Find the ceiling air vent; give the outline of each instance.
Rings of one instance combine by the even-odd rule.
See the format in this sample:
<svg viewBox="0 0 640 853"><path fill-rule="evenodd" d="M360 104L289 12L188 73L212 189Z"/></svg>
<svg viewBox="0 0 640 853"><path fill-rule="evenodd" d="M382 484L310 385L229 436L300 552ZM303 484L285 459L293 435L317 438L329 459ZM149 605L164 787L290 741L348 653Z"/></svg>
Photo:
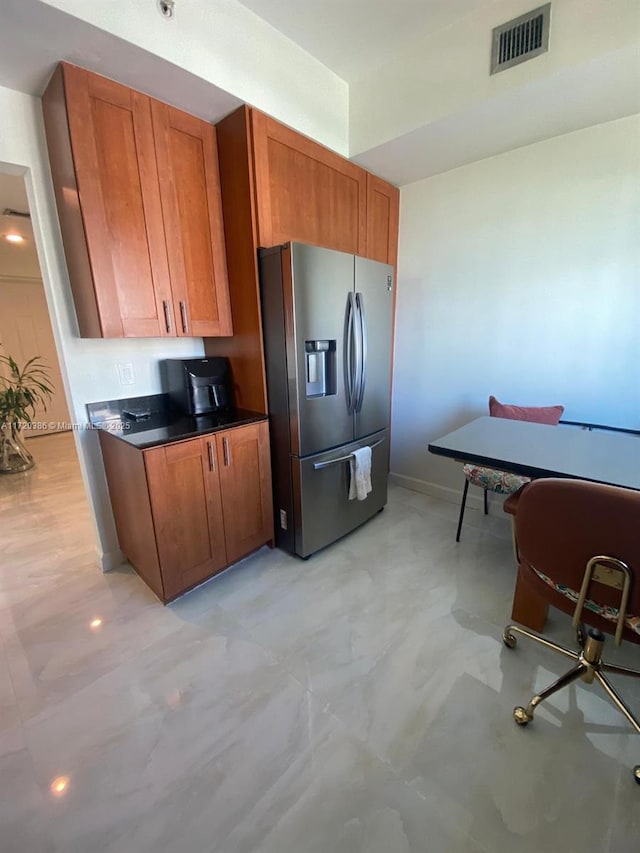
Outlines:
<svg viewBox="0 0 640 853"><path fill-rule="evenodd" d="M504 70L548 51L551 2L493 29L492 36L491 74Z"/></svg>

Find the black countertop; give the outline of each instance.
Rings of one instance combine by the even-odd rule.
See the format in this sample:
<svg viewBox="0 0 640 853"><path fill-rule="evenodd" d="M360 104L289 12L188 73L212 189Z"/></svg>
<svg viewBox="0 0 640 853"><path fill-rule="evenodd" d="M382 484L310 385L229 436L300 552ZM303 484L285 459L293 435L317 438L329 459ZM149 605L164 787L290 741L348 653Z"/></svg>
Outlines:
<svg viewBox="0 0 640 853"><path fill-rule="evenodd" d="M118 438L139 449L146 449L165 444L206 435L221 430L266 420L268 415L237 408L228 411L196 416L186 415L172 407L167 394L148 396L90 403L86 406L90 423L95 427L106 431Z"/></svg>

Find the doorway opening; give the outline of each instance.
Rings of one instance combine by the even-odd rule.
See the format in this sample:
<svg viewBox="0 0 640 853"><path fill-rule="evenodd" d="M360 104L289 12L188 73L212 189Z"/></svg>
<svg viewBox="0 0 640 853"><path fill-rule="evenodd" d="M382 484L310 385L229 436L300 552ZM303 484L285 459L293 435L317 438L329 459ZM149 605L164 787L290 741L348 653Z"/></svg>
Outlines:
<svg viewBox="0 0 640 853"><path fill-rule="evenodd" d="M61 556L66 544L75 550L86 546L95 559L95 536L78 458L71 419L65 393L31 222L24 177L0 172L0 355L10 356L21 369L31 358L38 357L45 367L53 391L45 407L39 403L32 414L32 424L25 423L20 431L24 444L35 463L33 468L15 473L0 473L0 536L7 559L2 571L11 572L11 586L20 584L24 578L15 569L19 566L35 567L39 559L52 566L51 553ZM9 375L7 365L3 364L0 369L5 377Z"/></svg>

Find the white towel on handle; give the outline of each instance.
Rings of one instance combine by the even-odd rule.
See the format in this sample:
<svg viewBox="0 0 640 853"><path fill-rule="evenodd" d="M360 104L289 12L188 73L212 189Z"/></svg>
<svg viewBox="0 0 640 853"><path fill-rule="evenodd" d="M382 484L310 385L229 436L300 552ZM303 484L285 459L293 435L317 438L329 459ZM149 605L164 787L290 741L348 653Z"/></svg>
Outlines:
<svg viewBox="0 0 640 853"><path fill-rule="evenodd" d="M350 467L350 476L349 499L365 500L368 494L372 491L371 478L371 463L372 453L370 445L354 450L349 459Z"/></svg>

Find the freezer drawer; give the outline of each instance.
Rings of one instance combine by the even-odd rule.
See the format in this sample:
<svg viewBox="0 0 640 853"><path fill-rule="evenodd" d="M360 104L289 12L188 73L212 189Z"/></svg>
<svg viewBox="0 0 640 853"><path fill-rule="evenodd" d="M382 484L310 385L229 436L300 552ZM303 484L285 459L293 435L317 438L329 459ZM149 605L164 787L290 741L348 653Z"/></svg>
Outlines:
<svg viewBox="0 0 640 853"><path fill-rule="evenodd" d="M340 538L363 523L377 513L387 502L388 433L386 429L368 437L333 450L301 459L292 458L292 467L295 525L295 553L302 557L306 557ZM367 444L372 446L372 491L364 501L349 500L350 469L348 457L352 451Z"/></svg>

